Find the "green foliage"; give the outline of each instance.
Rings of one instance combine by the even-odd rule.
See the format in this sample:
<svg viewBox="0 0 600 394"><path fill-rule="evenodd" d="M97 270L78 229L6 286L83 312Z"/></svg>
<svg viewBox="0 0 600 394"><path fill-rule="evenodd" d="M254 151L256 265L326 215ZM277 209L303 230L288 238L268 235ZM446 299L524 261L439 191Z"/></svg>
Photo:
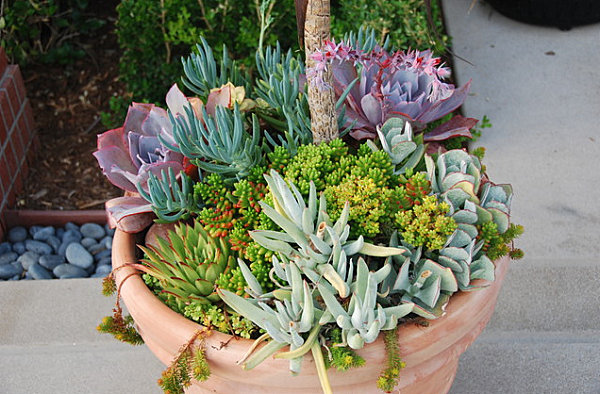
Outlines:
<svg viewBox="0 0 600 394"><path fill-rule="evenodd" d="M362 23L362 27L373 28L380 37L381 42L389 36L391 45L396 48L405 49L409 48L422 50L431 49L436 53L440 54L444 53L450 41L449 37L444 34L443 22L441 14L441 7L438 1L431 1L431 10L435 31L432 30L428 22L426 6L424 0L398 0L394 1L380 0L332 0L331 4L332 16L332 36L340 37L347 32L358 28L357 22Z"/></svg>
<svg viewBox="0 0 600 394"><path fill-rule="evenodd" d="M242 337L245 338L250 338L253 333L257 330L255 325L249 320L234 312L226 312L220 307L216 305L197 303L192 303L184 308L183 315L210 329L216 330L220 332Z"/></svg>
<svg viewBox="0 0 600 394"><path fill-rule="evenodd" d="M397 342L397 328L386 332L385 331L384 340L387 357L387 367L382 372L377 382L378 388L386 392L392 392L392 391L398 383L400 372L405 366L405 364L401 359L399 346Z"/></svg>
<svg viewBox="0 0 600 394"><path fill-rule="evenodd" d="M329 210L328 212L333 220L338 220L347 201L350 205L350 217L349 222L352 222L350 234L353 238L362 235L369 238L374 238L381 233L380 223L389 218L388 206L388 202L391 190L383 187L378 186L374 180L368 177L361 178L352 175L347 177L338 185L334 186L330 186L325 189L325 196L328 202Z"/></svg>
<svg viewBox="0 0 600 394"><path fill-rule="evenodd" d="M180 180L177 179L172 168L169 169L167 174L163 169L160 178L149 172L149 176L147 184L148 188L147 193L138 182L136 186L141 196L152 204L152 209L158 218L160 223L175 222L179 220L184 220L189 218L191 212L197 212L199 204L194 198L193 189L193 181L184 173L181 174Z"/></svg>
<svg viewBox="0 0 600 394"><path fill-rule="evenodd" d="M325 358L327 368L334 367L339 371L343 372L351 368L363 367L366 361L353 350L347 346L342 345L342 334L341 330L336 328L331 331L329 335L331 342L331 346L329 347L330 357Z"/></svg>
<svg viewBox="0 0 600 394"><path fill-rule="evenodd" d="M395 216L395 223L400 231L403 239L410 244L414 246L419 246L423 245L430 249L441 249L444 245L448 237L456 230L457 226L456 222L450 217L446 216L450 208L445 202L438 203L436 196L425 196L420 204L416 204L409 210L397 212Z"/></svg>
<svg viewBox="0 0 600 394"><path fill-rule="evenodd" d="M164 93L173 82L184 74L179 59L192 51L202 35L215 49L227 45L233 58L240 59L242 64L250 67L259 40L260 28L257 15L260 7L260 1L235 2L230 0L201 0L197 1L175 0L122 0L118 8L117 32L120 46L123 52L120 62L120 76L132 93L134 101L162 102ZM265 45L274 45L277 39L287 48L295 46L295 24L290 23L294 18L293 0L279 0L267 12L274 19L265 37Z"/></svg>
<svg viewBox="0 0 600 394"><path fill-rule="evenodd" d="M477 141L481 136L484 129L493 127L487 115L484 115L477 125L471 129L472 138L462 137L458 137L443 141L445 148L449 150L454 149L460 149L467 146L467 144ZM439 120L441 121L448 120L451 118L453 114L452 113L447 116ZM442 123L434 122L433 127ZM471 153L477 156L476 149Z"/></svg>
<svg viewBox="0 0 600 394"><path fill-rule="evenodd" d="M483 250L491 260L495 260L506 255L510 255L514 259L519 259L523 257L523 251L519 249L514 249L509 246L515 238L519 237L524 231L523 226L520 225L510 224L509 229L502 234L499 233L497 224L492 221L483 223L480 227L480 238L484 241Z"/></svg>
<svg viewBox="0 0 600 394"><path fill-rule="evenodd" d="M215 292L215 282L222 272L234 269L237 265L226 241L221 238L213 237L205 231L200 223L196 221L193 227L189 225L183 224L176 226L174 231L169 231L168 240L158 238L158 246L141 247L146 256L141 267L145 272L157 278L163 291L176 297L182 303L197 301L206 303L219 300Z"/></svg>
<svg viewBox="0 0 600 394"><path fill-rule="evenodd" d="M195 335L180 349L179 353L168 368L162 372L162 376L158 381L158 383L165 393L172 394L184 394L185 388L189 387L192 379L199 381L205 381L210 375L210 367L205 357L204 342L204 337L207 331L200 331ZM201 342L199 346L194 346L197 337Z"/></svg>
<svg viewBox="0 0 600 394"><path fill-rule="evenodd" d="M108 297L113 295L117 290L116 283L112 274L107 276L102 280L102 293L103 295Z"/></svg>
<svg viewBox="0 0 600 394"><path fill-rule="evenodd" d="M85 55L85 51L75 45L74 40L77 36L89 34L93 34L98 28L104 25L106 21L91 16L87 13L88 5L88 0L10 0L1 2L3 9L0 10L0 45L4 48L11 63L17 63L22 66L29 63L48 63L69 64Z"/></svg>
<svg viewBox="0 0 600 394"><path fill-rule="evenodd" d="M129 315L123 317L121 313L115 310L114 316L106 316L96 328L99 332L113 335L117 340L134 345L140 345L144 343L144 341L135 328L135 324L132 317Z"/></svg>
<svg viewBox="0 0 600 394"><path fill-rule="evenodd" d="M315 184L317 191L323 191L327 185L338 185L349 170L349 166L354 163L353 158L348 155L348 148L342 140L337 139L330 142L317 145L312 144L300 146L296 155L289 162L284 171L285 178L294 183L300 192L304 195L308 195L309 185L311 181Z"/></svg>

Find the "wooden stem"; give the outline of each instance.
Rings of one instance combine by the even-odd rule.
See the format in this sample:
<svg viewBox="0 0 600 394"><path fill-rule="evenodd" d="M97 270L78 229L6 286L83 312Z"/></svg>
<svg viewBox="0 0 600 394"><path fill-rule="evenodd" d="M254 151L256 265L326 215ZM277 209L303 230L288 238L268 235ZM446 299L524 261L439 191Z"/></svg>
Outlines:
<svg viewBox="0 0 600 394"><path fill-rule="evenodd" d="M331 87L328 88L317 86L308 79L308 99L311 116L311 127L313 135L313 142L316 144L333 140L339 136L336 111L335 110L335 94L333 88L333 80L331 71L329 68L322 79ZM330 0L308 0L307 2L304 31L304 36L306 59L306 63L307 67L314 67L314 61L309 57L318 49L323 48L325 41L330 39Z"/></svg>

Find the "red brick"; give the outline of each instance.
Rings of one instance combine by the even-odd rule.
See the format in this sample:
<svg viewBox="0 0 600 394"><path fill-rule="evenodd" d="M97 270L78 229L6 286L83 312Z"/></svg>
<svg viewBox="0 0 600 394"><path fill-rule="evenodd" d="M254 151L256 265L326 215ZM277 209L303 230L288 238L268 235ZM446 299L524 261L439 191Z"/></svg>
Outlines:
<svg viewBox="0 0 600 394"><path fill-rule="evenodd" d="M18 164L17 159L12 147L12 141L9 141L8 145L6 146L5 153L5 157L8 170L11 178L15 175L18 168Z"/></svg>
<svg viewBox="0 0 600 394"><path fill-rule="evenodd" d="M10 129L9 125L6 125L5 121L3 118L3 116L0 116L0 145L4 143L4 141L6 141L8 134L8 133Z"/></svg>
<svg viewBox="0 0 600 394"><path fill-rule="evenodd" d="M27 150L28 142L29 138L28 134L27 125L25 120L25 116L24 112L22 112L17 122L18 127L14 130L13 135L14 133L18 134L12 138L17 138L20 145L20 149L19 156L21 158L26 154Z"/></svg>
<svg viewBox="0 0 600 394"><path fill-rule="evenodd" d="M12 82L17 93L19 99L19 103L23 103L26 97L26 91L22 75L20 68L17 66L11 70L12 75L11 76Z"/></svg>
<svg viewBox="0 0 600 394"><path fill-rule="evenodd" d="M13 187L8 192L6 198L6 208L13 207L14 207L16 200L16 194Z"/></svg>
<svg viewBox="0 0 600 394"><path fill-rule="evenodd" d="M25 154L25 148L22 143L20 133L21 135L20 129L19 127L15 127L11 136L11 144L17 160L17 163L20 165L22 159ZM19 126L19 124L16 125Z"/></svg>
<svg viewBox="0 0 600 394"><path fill-rule="evenodd" d="M15 117L13 110L9 101L9 97L7 91L4 89L0 89L0 113L6 126L9 131L13 124Z"/></svg>
<svg viewBox="0 0 600 394"><path fill-rule="evenodd" d="M4 157L0 157L0 180L5 196L11 185L12 181L11 176L6 163L6 158Z"/></svg>
<svg viewBox="0 0 600 394"><path fill-rule="evenodd" d="M0 75L1 77L4 73L4 71L8 65L8 61L4 50L1 46L0 49Z"/></svg>
<svg viewBox="0 0 600 394"><path fill-rule="evenodd" d="M20 170L19 172L15 178L14 181L12 188L13 191L14 189L15 194L18 195L23 191L23 175Z"/></svg>

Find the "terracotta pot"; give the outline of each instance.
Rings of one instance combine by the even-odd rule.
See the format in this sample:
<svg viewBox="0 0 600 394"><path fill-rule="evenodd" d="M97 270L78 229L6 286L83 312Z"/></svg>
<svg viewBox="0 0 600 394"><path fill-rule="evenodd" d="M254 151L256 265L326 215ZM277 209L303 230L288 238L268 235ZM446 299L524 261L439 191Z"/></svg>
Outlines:
<svg viewBox="0 0 600 394"><path fill-rule="evenodd" d="M451 300L445 316L430 322L428 327L405 323L398 331L401 354L407 366L401 372L400 385L395 389L403 394L448 393L457 370L459 357L481 332L492 315L500 287L509 264L507 257L496 262L496 281L488 288L473 292L456 294ZM212 374L208 381L196 384L189 388L188 393L321 393L320 385L312 357L308 354L304 358L301 375L293 377L289 374L287 360L268 359L251 371L243 371L236 363L247 350L252 341L243 339L236 340L225 334L215 332L207 338L205 347ZM182 345L187 342L201 326L172 311L150 292L139 276L131 276L122 286L121 295L148 347L166 366L170 363ZM343 373L329 369L329 376L334 392L347 394L382 393L376 386L376 381L386 362L386 354L381 336L377 341L366 346L358 352L366 361L366 366ZM113 269L135 260L135 237L117 230L113 243ZM131 268L124 268L117 271L116 278L118 284L129 274L135 271Z"/></svg>

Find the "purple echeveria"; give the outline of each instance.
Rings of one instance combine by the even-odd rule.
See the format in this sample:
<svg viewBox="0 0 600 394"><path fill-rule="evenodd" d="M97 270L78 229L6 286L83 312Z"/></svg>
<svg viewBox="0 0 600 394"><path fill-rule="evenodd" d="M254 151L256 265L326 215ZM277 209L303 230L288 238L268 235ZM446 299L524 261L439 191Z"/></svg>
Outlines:
<svg viewBox="0 0 600 394"><path fill-rule="evenodd" d="M110 223L127 232L138 232L148 225L153 216L151 204L137 196L137 184L146 190L149 173L160 176L161 172L172 168L178 175L183 168L183 156L179 153L169 150L160 143L157 135L170 131L170 124L166 111L151 104L133 103L129 108L125 122L122 127L108 131L98 136L98 149L94 154L101 168L111 183L125 191L127 196L112 200L106 205Z"/></svg>
<svg viewBox="0 0 600 394"><path fill-rule="evenodd" d="M332 70L336 95L340 97L346 89L355 79L359 79L350 90L345 100L347 123L344 127L354 124L350 133L355 139L376 138L376 128L392 117L401 117L410 122L416 130L421 130L429 123L441 118L462 105L469 91L470 82L457 89L453 85L442 82L451 72L442 65L440 59L433 57L431 51L401 51L391 54L378 47L367 53L353 48L345 43L327 42L324 49L312 55L317 64L308 72L312 75L313 84L323 85L322 73L329 65ZM454 120L452 125L442 125L424 136L426 141L436 141L459 135L470 137L469 129L474 126L473 119L462 118Z"/></svg>

